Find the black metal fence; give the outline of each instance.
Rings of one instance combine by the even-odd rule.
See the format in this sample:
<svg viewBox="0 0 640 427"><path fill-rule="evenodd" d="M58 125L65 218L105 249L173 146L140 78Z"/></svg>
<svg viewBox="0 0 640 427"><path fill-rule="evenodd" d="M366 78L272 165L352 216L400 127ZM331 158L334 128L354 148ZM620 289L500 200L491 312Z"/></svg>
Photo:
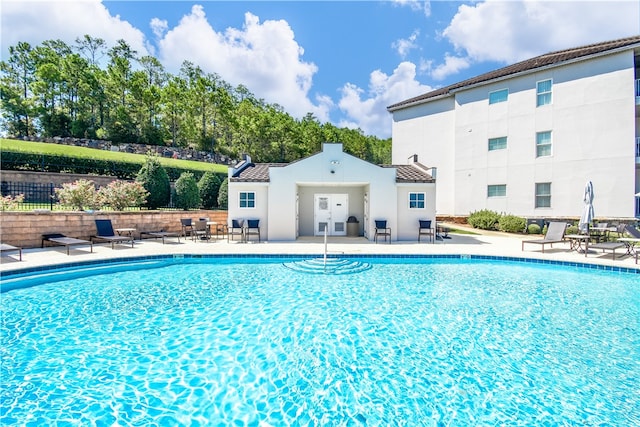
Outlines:
<svg viewBox="0 0 640 427"><path fill-rule="evenodd" d="M20 204L19 209L23 209L26 205L31 209L53 209L56 202L55 197L55 185L51 183L11 182L2 181L0 185L0 191L2 196L13 196L24 195L24 201Z"/></svg>
<svg viewBox="0 0 640 427"><path fill-rule="evenodd" d="M17 209L20 210L46 209L53 210L59 207L57 198L55 192L55 188L62 188L62 186L51 183L17 182L2 181L0 185L0 192L2 196L11 196L15 197L20 195L24 195L24 199L22 203L17 203ZM174 195L172 190L171 198L168 204L160 209L169 210L179 210L175 205ZM129 208L136 210L141 208Z"/></svg>

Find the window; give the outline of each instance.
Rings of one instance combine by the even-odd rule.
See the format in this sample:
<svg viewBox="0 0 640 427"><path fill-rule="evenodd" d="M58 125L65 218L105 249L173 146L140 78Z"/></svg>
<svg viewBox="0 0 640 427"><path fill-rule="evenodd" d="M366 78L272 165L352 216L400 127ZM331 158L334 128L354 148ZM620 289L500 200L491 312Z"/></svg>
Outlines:
<svg viewBox="0 0 640 427"><path fill-rule="evenodd" d="M551 207L551 183L536 183L535 192L535 208L547 208Z"/></svg>
<svg viewBox="0 0 640 427"><path fill-rule="evenodd" d="M537 82L536 86L537 102L537 107L545 105L551 104L552 88L552 80L548 79L543 81Z"/></svg>
<svg viewBox="0 0 640 427"><path fill-rule="evenodd" d="M505 183L500 185L488 185L487 190L487 197L505 197L506 195L506 187Z"/></svg>
<svg viewBox="0 0 640 427"><path fill-rule="evenodd" d="M242 208L255 208L255 192L240 192L239 195L239 207Z"/></svg>
<svg viewBox="0 0 640 427"><path fill-rule="evenodd" d="M546 131L544 132L540 132L536 133L536 157L551 156L552 152L551 131Z"/></svg>
<svg viewBox="0 0 640 427"><path fill-rule="evenodd" d="M507 137L499 137L497 138L490 138L488 141L488 150L491 151L497 150L506 149L507 145Z"/></svg>
<svg viewBox="0 0 640 427"><path fill-rule="evenodd" d="M412 209L424 209L425 207L425 193L409 193L409 208Z"/></svg>
<svg viewBox="0 0 640 427"><path fill-rule="evenodd" d="M490 92L489 95L489 104L493 104L502 102L506 102L508 98L508 89L503 89L498 91Z"/></svg>

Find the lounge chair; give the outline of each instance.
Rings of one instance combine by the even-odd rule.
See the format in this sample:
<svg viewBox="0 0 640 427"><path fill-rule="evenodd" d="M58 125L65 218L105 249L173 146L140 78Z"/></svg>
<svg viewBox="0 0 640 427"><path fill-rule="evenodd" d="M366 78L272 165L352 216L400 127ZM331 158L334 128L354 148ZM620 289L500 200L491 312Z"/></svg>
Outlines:
<svg viewBox="0 0 640 427"><path fill-rule="evenodd" d="M418 241L419 243L421 240L421 236L428 236L430 241L432 241L435 237L435 230L432 226L432 220L419 220L419 224Z"/></svg>
<svg viewBox="0 0 640 427"><path fill-rule="evenodd" d="M155 239L161 238L162 239L162 243L165 244L165 238L172 237L176 237L178 241L179 244L180 240L180 235L179 233L171 232L167 232L163 230L159 230L161 231L144 231L140 232L140 238L142 239L146 236L148 236Z"/></svg>
<svg viewBox="0 0 640 427"><path fill-rule="evenodd" d="M44 248L46 242L52 243L58 245L62 245L66 247L67 255L70 255L70 246L90 245L90 252L93 252L93 242L91 241L69 237L59 233L51 233L47 234L43 234L42 237L41 247Z"/></svg>
<svg viewBox="0 0 640 427"><path fill-rule="evenodd" d="M604 251L602 252L608 251L612 251L612 259L615 260L615 253L617 249L624 248L626 247L625 243L621 242L608 242L604 241L606 242L601 242L593 244L588 244L585 251L585 258L590 248L591 249L598 249Z"/></svg>
<svg viewBox="0 0 640 427"><path fill-rule="evenodd" d="M630 225L626 225L624 228L623 237L617 239L618 242L622 242L626 248L626 254L633 256L635 255L637 261L637 255L640 250L636 249L636 245L640 245L640 232L634 226ZM632 237L626 237L627 235Z"/></svg>
<svg viewBox="0 0 640 427"><path fill-rule="evenodd" d="M0 243L0 251L1 253L8 252L19 252L19 261L22 261L22 248L7 244L3 243Z"/></svg>
<svg viewBox="0 0 640 427"><path fill-rule="evenodd" d="M231 225L227 228L227 241L234 240L233 235L239 235L242 242L244 239L244 228L243 226L244 220L240 219L232 219Z"/></svg>
<svg viewBox="0 0 640 427"><path fill-rule="evenodd" d="M542 246L542 253L544 253L545 245L549 244L552 248L553 243L560 243L565 241L564 236L566 229L566 223L558 221L551 221L548 226L547 231L543 239L529 240L522 240L522 250L524 250L525 243L536 244Z"/></svg>
<svg viewBox="0 0 640 427"><path fill-rule="evenodd" d="M391 228L387 227L387 221L385 220L375 220L374 242L378 242L378 237L380 236L384 237L385 241L389 238L389 243L391 243Z"/></svg>
<svg viewBox="0 0 640 427"><path fill-rule="evenodd" d="M251 220L247 220L247 224L244 230L244 235L245 241L248 241L250 235L257 235L258 237L258 242L262 241L261 240L259 223L259 219L249 219Z"/></svg>
<svg viewBox="0 0 640 427"><path fill-rule="evenodd" d="M97 230L97 234L90 237L93 243L96 240L102 241L106 241L111 243L112 249L114 249L115 243L120 243L131 242L132 249L134 245L134 238L131 236L120 236L115 233L110 219L96 219L95 222Z"/></svg>

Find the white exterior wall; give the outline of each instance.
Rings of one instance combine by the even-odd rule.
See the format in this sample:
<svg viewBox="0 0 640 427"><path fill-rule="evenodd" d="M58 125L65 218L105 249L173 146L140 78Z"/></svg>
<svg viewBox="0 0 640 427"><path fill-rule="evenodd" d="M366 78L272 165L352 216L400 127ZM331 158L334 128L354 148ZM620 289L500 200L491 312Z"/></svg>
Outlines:
<svg viewBox="0 0 640 427"><path fill-rule="evenodd" d="M436 167L438 187L453 189L455 181L455 171L453 167L456 148L454 143L455 111L454 99L449 97L395 112L394 111L392 125L392 164L406 164L409 157L418 153L418 161L428 167ZM454 211L455 195L452 191L438 191L436 203L438 213L450 213Z"/></svg>
<svg viewBox="0 0 640 427"><path fill-rule="evenodd" d="M342 144L324 144L323 152L283 167L270 167L270 183L229 181L229 218L260 219L261 233L264 240L279 241L291 241L297 238L300 224L305 235L312 235L313 228L307 224L314 212L313 194L330 194L337 193L349 195L349 215L355 215L359 221L360 229L369 239L373 238L376 219L386 219L392 230L392 240L416 240L418 219L435 217L435 184L396 184L396 169L392 167L380 167L342 152ZM426 209L408 212L408 191L426 192ZM243 191L256 191L256 209L239 209L238 194ZM368 200L368 211L365 211L364 198Z"/></svg>
<svg viewBox="0 0 640 427"><path fill-rule="evenodd" d="M435 228L436 212L436 184L423 184L419 185L406 183L398 184L397 193L398 195L397 200L398 224L402 225L397 232L397 240L410 241L414 241L418 239L419 220L432 220ZM425 192L425 209L409 209L409 193L420 193ZM392 237L396 230L392 229Z"/></svg>
<svg viewBox="0 0 640 427"><path fill-rule="evenodd" d="M232 219L244 219L246 224L246 220L251 219L259 219L260 233L261 240L269 240L267 216L269 205L268 187L266 183L253 183L239 182L235 183L229 182L228 191L228 224L230 227ZM239 203L239 192L255 192L255 208L240 208Z"/></svg>
<svg viewBox="0 0 640 427"><path fill-rule="evenodd" d="M596 217L633 217L637 180L634 148L636 131L633 51L626 51L544 70L455 92L454 111L441 107L446 100L437 100L424 105L393 112L393 163L403 162L413 151L418 154L421 162L438 167L438 187L437 202L439 215L467 215L475 210L486 209L528 217L577 217L581 215L583 188L587 179L593 182L595 196L594 203ZM534 208L536 182L552 182L551 208ZM536 108L536 81L553 79L552 104ZM536 132L552 131L552 156L536 158ZM488 92L509 88L509 96L506 102L488 105ZM487 198L487 185L507 184L507 197ZM507 149L488 152L488 138L507 136Z"/></svg>

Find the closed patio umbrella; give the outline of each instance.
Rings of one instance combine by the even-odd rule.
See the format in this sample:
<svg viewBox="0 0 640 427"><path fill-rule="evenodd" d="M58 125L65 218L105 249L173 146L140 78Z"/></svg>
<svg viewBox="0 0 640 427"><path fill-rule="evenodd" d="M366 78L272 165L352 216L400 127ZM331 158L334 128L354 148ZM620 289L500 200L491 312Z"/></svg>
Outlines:
<svg viewBox="0 0 640 427"><path fill-rule="evenodd" d="M592 182L588 181L585 186L583 199L584 205L583 212L580 219L579 224L579 230L585 234L588 230L588 226L592 221L594 217L593 198L594 200L593 186Z"/></svg>

